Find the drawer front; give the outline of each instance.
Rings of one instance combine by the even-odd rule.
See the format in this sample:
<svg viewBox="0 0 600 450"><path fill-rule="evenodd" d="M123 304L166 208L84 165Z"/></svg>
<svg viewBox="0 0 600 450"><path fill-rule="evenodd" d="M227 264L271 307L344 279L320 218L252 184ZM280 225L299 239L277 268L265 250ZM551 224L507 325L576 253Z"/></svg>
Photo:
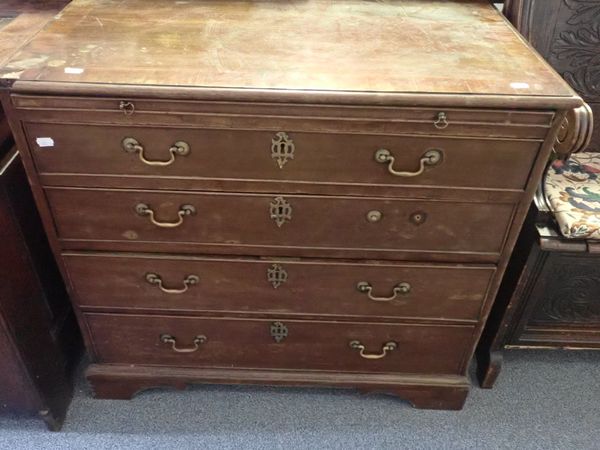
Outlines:
<svg viewBox="0 0 600 450"><path fill-rule="evenodd" d="M48 124L29 123L26 129L38 170L43 174L83 174L102 175L180 177L196 180L246 180L280 182L320 182L344 185L389 186L416 185L523 190L540 144L533 141L497 141L493 140L334 134L294 132L283 130L279 133L264 131L190 129ZM283 185L277 188L289 193L291 188Z"/></svg>
<svg viewBox="0 0 600 450"><path fill-rule="evenodd" d="M149 255L114 255L71 253L64 257L77 300L82 308L128 308L182 311L245 313L299 314L337 316L366 316L477 320L491 278L495 270L493 266L476 266L341 262L185 257Z"/></svg>
<svg viewBox="0 0 600 450"><path fill-rule="evenodd" d="M228 248L244 246L289 248L352 249L393 251L402 250L423 251L500 253L514 206L506 204L457 203L434 201L312 196L288 196L214 193L197 193L53 188L46 190L60 238L67 240L92 241L166 242L186 245L190 248L199 245L218 245Z"/></svg>
<svg viewBox="0 0 600 450"><path fill-rule="evenodd" d="M361 372L458 373L472 336L473 326L396 325L361 323L256 320L221 318L197 318L166 316L135 316L108 314L84 314L99 362L104 363L190 367L224 367L354 371ZM358 345L364 345L363 356L382 356L379 360L362 357ZM391 341L394 345L384 348ZM359 342L351 347L350 342Z"/></svg>

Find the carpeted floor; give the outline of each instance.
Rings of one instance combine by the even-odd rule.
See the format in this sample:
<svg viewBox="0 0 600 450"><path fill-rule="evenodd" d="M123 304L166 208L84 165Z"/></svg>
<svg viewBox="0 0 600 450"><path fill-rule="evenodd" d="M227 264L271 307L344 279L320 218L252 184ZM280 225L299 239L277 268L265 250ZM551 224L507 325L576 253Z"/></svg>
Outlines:
<svg viewBox="0 0 600 450"><path fill-rule="evenodd" d="M185 391L156 390L140 394L131 401L93 400L85 383L81 378L62 433L49 433L39 421L0 417L0 449L227 449L231 448L258 449L300 449L333 448L420 449L473 448L600 449L600 352L570 352L511 351L506 353L506 361L495 390L473 389L463 411L457 412L416 410L393 397L360 395L351 391L228 386L197 386Z"/></svg>

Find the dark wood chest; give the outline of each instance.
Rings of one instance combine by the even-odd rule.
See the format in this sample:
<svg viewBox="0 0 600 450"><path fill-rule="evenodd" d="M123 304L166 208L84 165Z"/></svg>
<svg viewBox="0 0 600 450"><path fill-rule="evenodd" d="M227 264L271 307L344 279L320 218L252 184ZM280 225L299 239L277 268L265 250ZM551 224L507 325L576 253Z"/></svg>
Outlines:
<svg viewBox="0 0 600 450"><path fill-rule="evenodd" d="M129 0L115 12L111 1L77 1L1 70L12 83L5 100L55 252L72 293L93 363L87 373L98 397L126 398L147 387L203 382L327 385L398 394L419 407L461 409L469 388L468 365L515 240L565 112L582 102L526 45L487 1L461 2L400 1L391 3L312 0L291 6L284 2L145 2ZM141 21L155 24L151 30L130 25Z"/></svg>

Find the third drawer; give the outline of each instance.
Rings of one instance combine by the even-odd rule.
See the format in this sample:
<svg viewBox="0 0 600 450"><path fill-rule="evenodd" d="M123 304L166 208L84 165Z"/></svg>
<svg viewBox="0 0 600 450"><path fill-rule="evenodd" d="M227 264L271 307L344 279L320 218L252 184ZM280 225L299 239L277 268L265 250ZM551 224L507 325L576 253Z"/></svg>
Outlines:
<svg viewBox="0 0 600 450"><path fill-rule="evenodd" d="M342 261L191 257L167 255L65 253L64 258L79 306L88 309L123 310L157 310L257 314L414 318L477 321L495 266L479 265L421 264L374 262L346 262Z"/></svg>

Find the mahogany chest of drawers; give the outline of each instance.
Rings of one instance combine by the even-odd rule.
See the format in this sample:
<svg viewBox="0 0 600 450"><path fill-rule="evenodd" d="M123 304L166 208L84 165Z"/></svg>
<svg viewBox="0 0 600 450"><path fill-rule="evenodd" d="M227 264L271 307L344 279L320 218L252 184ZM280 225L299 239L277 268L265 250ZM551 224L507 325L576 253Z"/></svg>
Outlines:
<svg viewBox="0 0 600 450"><path fill-rule="evenodd" d="M1 70L7 89L4 98L51 241L72 295L92 360L87 375L99 398L128 398L140 389L166 385L182 387L190 383L252 383L336 386L396 394L418 407L461 409L469 388L468 365L529 204L566 111L582 102L534 53L488 2L414 1L377 2L312 0L304 2L190 2L125 0L75 1Z"/></svg>

